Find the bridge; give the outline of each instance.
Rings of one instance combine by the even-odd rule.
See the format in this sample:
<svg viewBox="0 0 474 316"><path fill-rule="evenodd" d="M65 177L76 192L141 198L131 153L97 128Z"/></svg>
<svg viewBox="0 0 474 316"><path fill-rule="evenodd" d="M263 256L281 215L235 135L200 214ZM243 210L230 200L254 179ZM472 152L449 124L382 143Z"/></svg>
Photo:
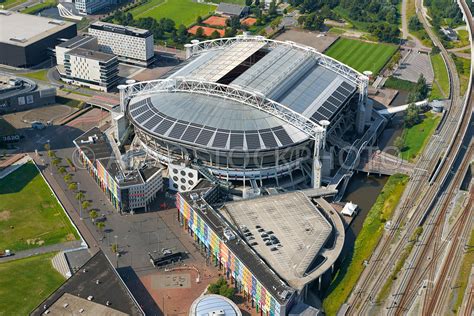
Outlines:
<svg viewBox="0 0 474 316"><path fill-rule="evenodd" d="M415 167L414 164L400 158L392 155L385 152L378 151L371 154L367 153L361 155L359 163L353 170L382 175L392 175L398 173L406 174L407 175L411 175Z"/></svg>
<svg viewBox="0 0 474 316"><path fill-rule="evenodd" d="M378 110L377 112L382 115L389 115L394 114L400 112L406 111L408 107L408 106L412 103L408 104L392 107L381 110ZM415 103L414 102L415 106L420 107L424 106L429 105L428 99L423 100Z"/></svg>

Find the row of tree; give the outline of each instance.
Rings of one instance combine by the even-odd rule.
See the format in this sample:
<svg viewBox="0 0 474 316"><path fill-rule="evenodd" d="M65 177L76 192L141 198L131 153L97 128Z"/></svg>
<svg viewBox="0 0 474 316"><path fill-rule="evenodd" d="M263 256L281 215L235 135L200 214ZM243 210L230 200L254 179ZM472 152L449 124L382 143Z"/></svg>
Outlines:
<svg viewBox="0 0 474 316"><path fill-rule="evenodd" d="M301 25L305 28L313 30L322 30L324 26L324 19L337 19L338 15L333 11L337 7L346 14L351 21L362 22L365 29L377 37L380 41L389 42L395 42L399 41L400 35L398 24L400 17L397 8L399 4L400 0L360 0L356 1L352 0L289 0L289 3L299 9L301 13L306 14L299 21Z"/></svg>

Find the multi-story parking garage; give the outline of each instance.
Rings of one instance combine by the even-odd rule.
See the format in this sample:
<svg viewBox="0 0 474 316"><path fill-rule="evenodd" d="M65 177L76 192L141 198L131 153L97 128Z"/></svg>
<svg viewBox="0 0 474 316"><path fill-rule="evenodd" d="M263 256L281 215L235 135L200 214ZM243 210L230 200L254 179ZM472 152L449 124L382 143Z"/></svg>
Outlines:
<svg viewBox="0 0 474 316"><path fill-rule="evenodd" d="M204 175L241 183L248 181L253 185L271 182L279 186L291 186L304 182L318 188L323 175L329 176L335 166L327 144L340 147L349 141L343 139L349 130L352 135L362 135L372 120L372 110L367 99L368 78L351 68L308 47L290 42L279 42L259 36L242 35L237 37L198 42L186 45L187 60L175 69L165 78L121 87L121 119L131 123L139 143L150 154L167 164L180 159L187 159ZM124 133L118 131L116 136L119 140ZM327 159L321 160L323 153ZM352 136L349 143L355 140Z"/></svg>

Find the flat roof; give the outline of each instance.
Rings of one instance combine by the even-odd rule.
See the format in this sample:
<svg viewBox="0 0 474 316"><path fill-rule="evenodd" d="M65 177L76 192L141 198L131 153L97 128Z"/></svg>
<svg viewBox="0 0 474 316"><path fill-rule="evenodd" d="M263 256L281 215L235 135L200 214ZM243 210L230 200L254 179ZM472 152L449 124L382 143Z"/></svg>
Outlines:
<svg viewBox="0 0 474 316"><path fill-rule="evenodd" d="M133 315L144 315L143 311L138 304L103 252L99 251L76 272L59 287L55 292L39 305L30 315L41 315L63 296L66 292L74 296L87 299L91 295L93 302L104 306L109 302L108 307L126 314ZM99 284L96 283L99 279Z"/></svg>
<svg viewBox="0 0 474 316"><path fill-rule="evenodd" d="M301 289L302 284L296 280L305 277L331 233L332 226L319 210L303 192L292 192L267 196L225 204L220 210L227 220L240 230L242 236L248 235L246 239L248 243L256 243L252 247L274 270L294 288ZM266 246L264 238L278 241Z"/></svg>
<svg viewBox="0 0 474 316"><path fill-rule="evenodd" d="M94 127L74 140L74 142L81 150L88 159L93 163L97 160L117 182L121 186L130 186L144 183L154 175L162 170L160 167L148 165L139 169L127 170L126 175L122 169L105 134L98 127Z"/></svg>
<svg viewBox="0 0 474 316"><path fill-rule="evenodd" d="M111 316L125 316L129 314L114 309L108 306L99 304L89 300L68 293L64 293L61 297L48 308L48 312L44 311L42 315L63 315L67 314L72 315L76 315L80 314L86 316L106 315Z"/></svg>
<svg viewBox="0 0 474 316"><path fill-rule="evenodd" d="M222 241L226 241L226 245L247 268L253 275L267 290L275 299L281 305L286 304L290 296L283 296L285 293L290 294L295 291L283 281L272 269L265 261L261 259L253 249L238 235L233 240L227 240L224 234L223 228L227 226L231 227L223 216L206 202L204 198L202 201L203 208L194 208L195 211L219 237ZM194 193L201 194L205 194L210 192L215 188L207 188L180 193L183 198L191 205L194 203L190 196Z"/></svg>
<svg viewBox="0 0 474 316"><path fill-rule="evenodd" d="M78 47L92 40L95 40L95 37L89 35L81 34L70 39L57 45L57 47L72 48Z"/></svg>
<svg viewBox="0 0 474 316"><path fill-rule="evenodd" d="M0 23L1 27L0 36L0 42L20 46L26 46L69 27L75 24L75 23L49 18L3 10L0 10Z"/></svg>
<svg viewBox="0 0 474 316"><path fill-rule="evenodd" d="M82 57L89 59L98 60L96 61L106 62L118 57L115 56L115 55L88 49L78 47L68 51L66 54L71 55Z"/></svg>
<svg viewBox="0 0 474 316"><path fill-rule="evenodd" d="M136 28L136 27L120 25L116 24L99 21L98 21L91 24L89 28L97 29L110 32L123 34L128 35L144 37L142 36L148 36L152 35L150 31L145 29Z"/></svg>

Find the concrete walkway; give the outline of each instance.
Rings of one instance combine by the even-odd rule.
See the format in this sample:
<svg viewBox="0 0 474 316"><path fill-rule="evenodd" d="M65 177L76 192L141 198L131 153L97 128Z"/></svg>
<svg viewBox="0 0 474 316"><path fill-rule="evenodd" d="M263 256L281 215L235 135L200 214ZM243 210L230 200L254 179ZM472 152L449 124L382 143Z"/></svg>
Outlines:
<svg viewBox="0 0 474 316"><path fill-rule="evenodd" d="M0 263L19 259L37 255L42 254L53 252L66 251L81 248L82 246L82 240L76 240L72 241L40 247L17 252L12 256L0 258Z"/></svg>

